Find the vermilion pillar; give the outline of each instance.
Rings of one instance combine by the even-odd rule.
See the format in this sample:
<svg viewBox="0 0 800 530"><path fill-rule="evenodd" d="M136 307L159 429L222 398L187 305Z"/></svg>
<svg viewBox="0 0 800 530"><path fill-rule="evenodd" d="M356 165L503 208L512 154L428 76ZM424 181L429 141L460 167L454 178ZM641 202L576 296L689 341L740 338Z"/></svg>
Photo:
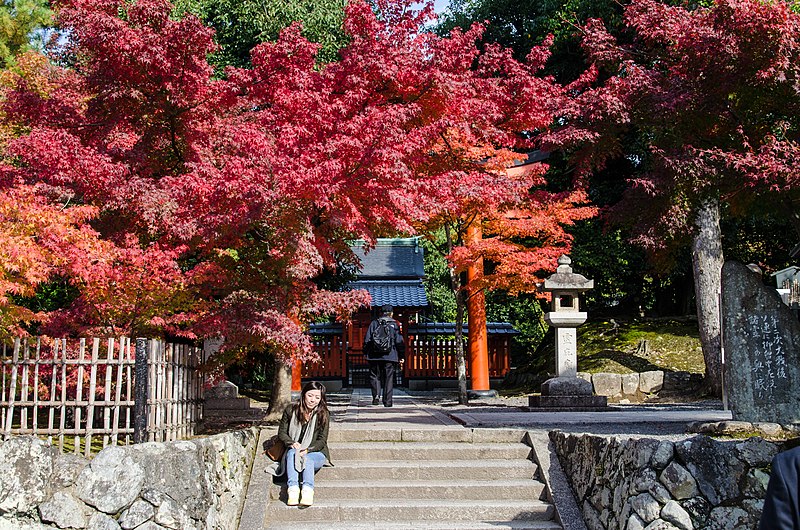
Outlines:
<svg viewBox="0 0 800 530"><path fill-rule="evenodd" d="M302 367L302 361L295 361L292 367L292 381L291 390L294 392L301 392Z"/></svg>
<svg viewBox="0 0 800 530"><path fill-rule="evenodd" d="M302 361L294 360L292 366L292 377L291 392L300 392L302 387ZM300 319L298 317L296 312L292 311L289 314L289 316L293 322L299 326L301 325Z"/></svg>
<svg viewBox="0 0 800 530"><path fill-rule="evenodd" d="M468 293L467 306L468 328L468 343L470 367L471 391L489 391L488 346L485 306L485 296L482 287L474 287L475 283L480 282L483 276L483 258L477 260L467 268ZM478 220L468 227L466 235L466 245L470 245L479 242L482 238L482 230Z"/></svg>

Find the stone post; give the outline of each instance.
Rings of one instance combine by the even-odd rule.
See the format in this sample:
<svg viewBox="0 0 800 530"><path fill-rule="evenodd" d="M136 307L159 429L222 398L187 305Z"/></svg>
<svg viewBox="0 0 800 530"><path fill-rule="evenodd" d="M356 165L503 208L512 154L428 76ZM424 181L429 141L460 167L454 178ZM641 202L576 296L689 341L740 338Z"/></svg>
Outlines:
<svg viewBox="0 0 800 530"><path fill-rule="evenodd" d="M134 443L143 443L147 441L148 409L148 387L149 383L148 372L148 351L147 353L148 341L146 338L136 338L135 360L134 405L134 428L133 439Z"/></svg>

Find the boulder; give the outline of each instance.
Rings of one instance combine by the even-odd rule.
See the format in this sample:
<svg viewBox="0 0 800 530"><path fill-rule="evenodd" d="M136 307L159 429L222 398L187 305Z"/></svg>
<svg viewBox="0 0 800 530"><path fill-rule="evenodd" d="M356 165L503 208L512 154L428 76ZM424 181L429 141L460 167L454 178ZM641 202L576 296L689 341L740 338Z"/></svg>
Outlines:
<svg viewBox="0 0 800 530"><path fill-rule="evenodd" d="M673 461L662 472L659 478L660 481L675 499L679 500L686 499L697 496L699 492L695 479L689 471L678 463Z"/></svg>
<svg viewBox="0 0 800 530"><path fill-rule="evenodd" d="M722 290L723 336L726 359L725 374L728 402L735 420L754 422L770 422L782 424L800 423L800 323L795 315L781 300L775 289L764 285L761 277L740 263L729 261L724 264L722 274Z"/></svg>
<svg viewBox="0 0 800 530"><path fill-rule="evenodd" d="M713 505L730 504L741 496L739 485L748 467L738 458L738 452L735 446L735 442L720 442L706 436L697 436L683 442L675 444L676 452L696 480L698 488Z"/></svg>
<svg viewBox="0 0 800 530"><path fill-rule="evenodd" d="M88 504L107 514L115 514L128 506L139 496L141 489L145 482L144 469L129 456L130 449L114 446L109 446L102 450L86 468L81 472L76 487L76 493L79 498Z"/></svg>
<svg viewBox="0 0 800 530"><path fill-rule="evenodd" d="M87 530L121 530L119 523L111 517L105 514L97 512L89 520Z"/></svg>
<svg viewBox="0 0 800 530"><path fill-rule="evenodd" d="M689 514L675 500L670 500L663 507L660 515L662 519L673 524L681 530L695 530Z"/></svg>
<svg viewBox="0 0 800 530"><path fill-rule="evenodd" d="M637 373L633 373L631 374L623 374L621 377L622 389L622 393L629 396L637 394L639 388L640 382L640 375Z"/></svg>
<svg viewBox="0 0 800 530"><path fill-rule="evenodd" d="M58 491L47 501L39 505L39 511L42 521L56 524L60 528L85 528L87 523L84 513L85 505L70 494L60 491Z"/></svg>
<svg viewBox="0 0 800 530"><path fill-rule="evenodd" d="M603 396L613 397L622 393L622 379L620 374L610 373L595 373L592 378L592 382L595 394Z"/></svg>
<svg viewBox="0 0 800 530"><path fill-rule="evenodd" d="M15 436L0 444L0 513L5 513L10 515L32 513L41 502L49 497L49 489L54 463L58 455L58 450L46 442L32 436Z"/></svg>
<svg viewBox="0 0 800 530"><path fill-rule="evenodd" d="M642 393L649 394L653 394L658 392L662 389L664 381L664 371L647 371L639 374L639 389Z"/></svg>

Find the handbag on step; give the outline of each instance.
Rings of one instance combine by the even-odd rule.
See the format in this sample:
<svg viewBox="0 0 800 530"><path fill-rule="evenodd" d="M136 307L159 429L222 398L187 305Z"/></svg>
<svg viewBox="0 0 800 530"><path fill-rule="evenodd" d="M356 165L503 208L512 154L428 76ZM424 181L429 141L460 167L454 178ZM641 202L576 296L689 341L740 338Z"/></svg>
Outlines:
<svg viewBox="0 0 800 530"><path fill-rule="evenodd" d="M267 446L265 452L268 458L269 458L273 461L279 461L282 457L286 449L285 444L278 436L279 435L275 435L267 441Z"/></svg>

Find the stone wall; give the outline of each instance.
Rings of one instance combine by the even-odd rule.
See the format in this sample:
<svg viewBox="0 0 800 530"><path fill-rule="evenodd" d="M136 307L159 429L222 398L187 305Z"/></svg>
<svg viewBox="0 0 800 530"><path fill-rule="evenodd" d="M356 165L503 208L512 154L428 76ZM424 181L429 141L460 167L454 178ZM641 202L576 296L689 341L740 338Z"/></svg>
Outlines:
<svg viewBox="0 0 800 530"><path fill-rule="evenodd" d="M0 443L0 530L33 530L57 528L70 528L96 530L154 530L169 529L192 530L236 530L250 471L255 454L258 434L255 428L186 441L163 443L148 443L124 447L108 446L90 460L75 455L63 454L39 438L18 435Z"/></svg>
<svg viewBox="0 0 800 530"><path fill-rule="evenodd" d="M584 434L569 434L554 430L550 436L561 464L574 492L589 530L662 530L683 529L736 530L757 527L769 478L767 470L772 458L778 453L780 446L757 437L740 440L719 441L706 436L697 436L674 442L665 440L607 437Z"/></svg>
<svg viewBox="0 0 800 530"><path fill-rule="evenodd" d="M678 392L688 394L698 389L703 381L702 375L688 372L666 372L661 370L625 374L611 373L595 373L579 372L577 376L592 383L594 394L602 396L606 396L609 402L639 402L644 401L649 397L656 396L663 392L669 394Z"/></svg>

